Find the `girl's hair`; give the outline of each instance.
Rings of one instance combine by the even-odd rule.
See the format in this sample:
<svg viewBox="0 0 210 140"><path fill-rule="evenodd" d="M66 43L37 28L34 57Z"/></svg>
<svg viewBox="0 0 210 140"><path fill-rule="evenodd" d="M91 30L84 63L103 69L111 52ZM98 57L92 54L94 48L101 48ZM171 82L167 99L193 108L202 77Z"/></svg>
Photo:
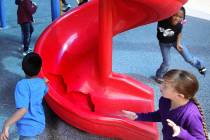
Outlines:
<svg viewBox="0 0 210 140"><path fill-rule="evenodd" d="M178 70L175 69L168 71L164 76L163 78L164 80L172 82L172 85L177 92L184 95L185 98L190 99L194 102L200 112L200 113L202 117L202 123L204 131L205 136L207 140L208 140L208 135L207 126L204 118L204 114L200 104L199 103L195 97L194 97L196 93L198 90L199 86L197 78L192 74L188 72L183 70Z"/></svg>
<svg viewBox="0 0 210 140"><path fill-rule="evenodd" d="M194 96L192 99L196 105L199 110L202 117L202 123L204 131L204 132L206 139L207 140L209 140L208 136L208 132L207 125L205 121L204 114L203 110L200 104L196 98Z"/></svg>
<svg viewBox="0 0 210 140"><path fill-rule="evenodd" d="M171 70L166 73L163 78L164 78L164 80L168 81L172 81L172 84L176 91L179 93L183 94L185 98L190 99L195 95L198 90L199 86L198 81L195 76L188 72L183 70L179 70L173 69L175 70Z"/></svg>
<svg viewBox="0 0 210 140"><path fill-rule="evenodd" d="M183 15L183 20L185 20L186 15L186 11L184 7L181 7L180 10L183 11L184 17Z"/></svg>

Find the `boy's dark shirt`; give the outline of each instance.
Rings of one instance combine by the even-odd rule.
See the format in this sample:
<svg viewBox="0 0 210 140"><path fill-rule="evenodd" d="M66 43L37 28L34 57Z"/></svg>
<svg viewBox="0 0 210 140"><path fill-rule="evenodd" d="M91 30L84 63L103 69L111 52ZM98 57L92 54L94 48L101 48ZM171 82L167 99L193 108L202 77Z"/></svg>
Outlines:
<svg viewBox="0 0 210 140"><path fill-rule="evenodd" d="M21 24L31 22L33 21L33 17L32 16L36 11L37 7L34 5L33 5L31 0L24 0L21 2L17 2L18 6L17 14L18 16L18 24Z"/></svg>
<svg viewBox="0 0 210 140"><path fill-rule="evenodd" d="M159 21L157 27L157 37L160 43L172 43L177 42L177 38L179 33L181 33L182 29L182 24L180 23L174 26L172 24L171 26L170 19L164 19L166 20Z"/></svg>

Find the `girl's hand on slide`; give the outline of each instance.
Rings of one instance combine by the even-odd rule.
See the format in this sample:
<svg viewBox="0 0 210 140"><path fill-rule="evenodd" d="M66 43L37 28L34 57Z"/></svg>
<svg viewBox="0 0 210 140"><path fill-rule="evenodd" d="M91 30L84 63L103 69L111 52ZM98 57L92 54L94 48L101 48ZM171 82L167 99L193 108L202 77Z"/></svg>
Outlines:
<svg viewBox="0 0 210 140"><path fill-rule="evenodd" d="M138 118L137 114L135 112L124 110L122 110L123 116L131 120L134 120Z"/></svg>
<svg viewBox="0 0 210 140"><path fill-rule="evenodd" d="M181 130L179 126L175 124L172 120L168 119L166 120L169 126L172 127L172 128L174 132L172 136L175 137L179 135Z"/></svg>

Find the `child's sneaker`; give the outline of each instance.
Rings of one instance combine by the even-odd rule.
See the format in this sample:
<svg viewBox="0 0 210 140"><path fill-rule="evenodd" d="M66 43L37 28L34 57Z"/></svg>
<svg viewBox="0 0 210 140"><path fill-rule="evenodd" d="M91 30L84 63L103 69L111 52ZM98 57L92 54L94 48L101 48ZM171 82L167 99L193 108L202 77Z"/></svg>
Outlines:
<svg viewBox="0 0 210 140"><path fill-rule="evenodd" d="M27 55L29 52L30 51L23 51L22 56L23 54L23 57Z"/></svg>
<svg viewBox="0 0 210 140"><path fill-rule="evenodd" d="M203 67L199 69L199 72L200 74L205 76L207 69L204 67Z"/></svg>
<svg viewBox="0 0 210 140"><path fill-rule="evenodd" d="M63 5L62 11L65 12L66 12L71 9L71 5L69 4L65 4L67 5Z"/></svg>

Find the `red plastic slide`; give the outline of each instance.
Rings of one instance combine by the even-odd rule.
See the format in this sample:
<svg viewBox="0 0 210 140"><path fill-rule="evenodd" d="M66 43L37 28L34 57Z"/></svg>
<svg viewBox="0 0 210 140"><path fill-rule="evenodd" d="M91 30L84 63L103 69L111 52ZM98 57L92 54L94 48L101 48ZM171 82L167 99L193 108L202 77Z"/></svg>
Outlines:
<svg viewBox="0 0 210 140"><path fill-rule="evenodd" d="M125 75L112 72L112 37L119 33L133 28L160 20L174 14L187 0L93 0L69 12L51 24L41 35L36 45L35 51L40 54L43 60L43 67L40 75L49 78L49 92L46 97L47 102L53 111L64 120L68 123L78 128L94 134L127 140L158 140L158 131L155 123L131 121L119 115L123 109L138 112L148 112L154 110L154 98L152 88Z"/></svg>

